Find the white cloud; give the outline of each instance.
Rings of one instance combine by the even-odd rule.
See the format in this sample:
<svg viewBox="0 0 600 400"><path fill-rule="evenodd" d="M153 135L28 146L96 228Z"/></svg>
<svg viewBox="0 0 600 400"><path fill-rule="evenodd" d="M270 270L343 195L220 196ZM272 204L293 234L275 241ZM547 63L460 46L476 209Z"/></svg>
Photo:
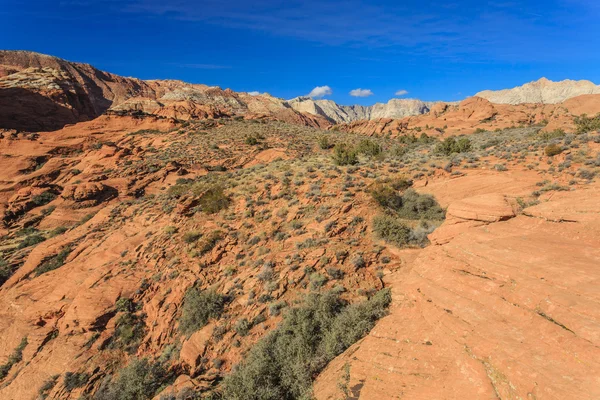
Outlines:
<svg viewBox="0 0 600 400"><path fill-rule="evenodd" d="M352 90L348 93L352 96L355 97L366 97L370 96L374 94L370 89L366 89L359 88Z"/></svg>
<svg viewBox="0 0 600 400"><path fill-rule="evenodd" d="M399 90L394 94L397 96L403 96L408 94L409 92L407 90L401 89L403 90Z"/></svg>
<svg viewBox="0 0 600 400"><path fill-rule="evenodd" d="M318 86L313 89L307 96L313 98L320 98L332 94L332 90L329 86L325 85L327 86Z"/></svg>
<svg viewBox="0 0 600 400"><path fill-rule="evenodd" d="M247 93L252 96L257 96L261 94L257 91L252 91Z"/></svg>

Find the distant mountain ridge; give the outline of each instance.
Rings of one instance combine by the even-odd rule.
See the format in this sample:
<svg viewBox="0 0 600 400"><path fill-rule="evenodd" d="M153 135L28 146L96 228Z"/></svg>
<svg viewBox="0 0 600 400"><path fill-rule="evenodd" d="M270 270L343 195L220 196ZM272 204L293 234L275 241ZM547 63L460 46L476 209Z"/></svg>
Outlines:
<svg viewBox="0 0 600 400"><path fill-rule="evenodd" d="M335 123L345 123L360 120L371 120L381 118L403 118L409 116L420 115L429 112L430 108L436 102L426 102L416 99L392 99L385 103L377 103L371 106L354 105L350 106L339 105L331 100L315 100L309 97L298 97L287 101L294 110L322 116Z"/></svg>
<svg viewBox="0 0 600 400"><path fill-rule="evenodd" d="M332 100L311 98L303 96L288 100L274 97L266 93L259 95L199 84L192 84L176 80L147 80L125 77L99 70L88 64L67 61L56 57L28 51L0 51L0 127L23 130L57 130L65 125L93 119L108 111L125 112L139 112L184 120L227 117L267 118L322 128L335 124L384 119L399 119L426 114L437 104L457 105L457 102L427 102L416 99L392 99L385 103L377 103L371 106L353 105L340 105ZM556 104L580 95L600 93L600 87L589 81L579 81L567 80L556 82L544 78L515 88L496 91L486 90L475 95L496 104Z"/></svg>
<svg viewBox="0 0 600 400"><path fill-rule="evenodd" d="M517 104L528 103L551 104L556 104L577 96L588 94L600 94L600 86L588 80L565 80L557 82L552 81L546 78L543 78L514 88L494 91L490 90L485 90L478 93L475 96L484 98L493 103L500 104Z"/></svg>

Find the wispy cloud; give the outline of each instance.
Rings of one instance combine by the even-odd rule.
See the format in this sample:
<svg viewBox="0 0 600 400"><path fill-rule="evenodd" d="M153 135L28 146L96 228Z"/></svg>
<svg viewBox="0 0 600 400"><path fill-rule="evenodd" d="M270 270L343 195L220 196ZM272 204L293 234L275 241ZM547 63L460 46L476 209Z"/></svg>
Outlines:
<svg viewBox="0 0 600 400"><path fill-rule="evenodd" d="M326 86L318 86L311 90L311 92L306 96L313 98L321 98L325 96L331 95L333 92L331 88L329 86L325 85Z"/></svg>
<svg viewBox="0 0 600 400"><path fill-rule="evenodd" d="M409 92L406 90L402 89L395 92L396 97L397 96L404 96L408 94Z"/></svg>
<svg viewBox="0 0 600 400"><path fill-rule="evenodd" d="M352 96L355 97L368 97L373 95L374 94L370 89L366 89L359 88L352 90L348 93Z"/></svg>
<svg viewBox="0 0 600 400"><path fill-rule="evenodd" d="M260 95L260 92L256 91L252 91L247 93L252 96L256 96Z"/></svg>

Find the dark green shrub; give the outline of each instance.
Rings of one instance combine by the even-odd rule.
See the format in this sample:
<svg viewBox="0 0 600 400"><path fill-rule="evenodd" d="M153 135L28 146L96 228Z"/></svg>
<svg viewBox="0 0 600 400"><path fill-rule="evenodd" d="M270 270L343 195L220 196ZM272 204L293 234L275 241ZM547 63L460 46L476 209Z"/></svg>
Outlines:
<svg viewBox="0 0 600 400"><path fill-rule="evenodd" d="M63 248L59 253L47 260L43 262L37 267L35 268L34 272L36 276L40 276L40 275L53 270L60 268L65 262L69 254L71 253L72 249L68 247Z"/></svg>
<svg viewBox="0 0 600 400"><path fill-rule="evenodd" d="M211 290L202 291L195 287L191 287L185 294L181 317L179 321L179 330L185 335L193 333L206 325L211 318L219 318L225 306L225 297Z"/></svg>
<svg viewBox="0 0 600 400"><path fill-rule="evenodd" d="M54 200L57 196L54 193L50 192L46 192L33 196L31 201L37 206L41 206L49 203Z"/></svg>
<svg viewBox="0 0 600 400"><path fill-rule="evenodd" d="M373 157L379 155L382 151L380 145L375 142L368 139L362 139L356 147L356 151L360 154L362 154Z"/></svg>
<svg viewBox="0 0 600 400"><path fill-rule="evenodd" d="M45 381L39 389L38 392L39 396L42 400L46 399L49 393L55 386L57 382L60 375L54 375L49 378L49 379Z"/></svg>
<svg viewBox="0 0 600 400"><path fill-rule="evenodd" d="M192 231L185 233L183 236L183 241L188 244L196 242L202 235L202 233L197 231Z"/></svg>
<svg viewBox="0 0 600 400"><path fill-rule="evenodd" d="M11 267L4 259L0 258L0 287L9 279L13 272L13 271Z"/></svg>
<svg viewBox="0 0 600 400"><path fill-rule="evenodd" d="M324 135L318 138L317 141L318 144L321 149L326 150L332 148L334 145L330 142L328 137Z"/></svg>
<svg viewBox="0 0 600 400"><path fill-rule="evenodd" d="M445 155L449 156L455 153L461 153L470 151L472 146L470 140L467 138L460 138L457 140L453 137L448 137L442 142L437 144L435 148L436 153Z"/></svg>
<svg viewBox="0 0 600 400"><path fill-rule="evenodd" d="M348 145L344 143L339 144L335 145L332 158L335 164L340 166L349 165L354 165L358 163L357 153L355 149Z"/></svg>
<svg viewBox="0 0 600 400"><path fill-rule="evenodd" d="M219 185L215 185L210 187L202 194L198 200L200 210L209 214L213 214L219 212L219 211L228 207L230 203L229 197L225 195L223 187Z"/></svg>
<svg viewBox="0 0 600 400"><path fill-rule="evenodd" d="M311 398L312 381L327 363L369 332L377 320L386 314L391 298L389 290L383 289L366 301L358 304L350 305L333 292L315 293L308 295L303 305L287 312L281 325L269 334L253 347L245 361L236 368L225 379L223 387L224 397L229 400L285 400Z"/></svg>
<svg viewBox="0 0 600 400"><path fill-rule="evenodd" d="M27 338L28 337L24 337L16 348L10 356L5 364L0 365L0 380L3 380L8 374L13 366L18 363L22 360L23 352L28 343Z"/></svg>
<svg viewBox="0 0 600 400"><path fill-rule="evenodd" d="M420 194L412 189L407 189L402 196L402 205L400 209L395 210L398 216L402 218L416 220L420 219L435 220L443 220L445 217L445 212L437 202L433 196L426 194Z"/></svg>
<svg viewBox="0 0 600 400"><path fill-rule="evenodd" d="M80 373L66 372L64 379L64 386L66 390L70 392L74 389L82 387L86 385L89 379L89 375L86 373Z"/></svg>
<svg viewBox="0 0 600 400"><path fill-rule="evenodd" d="M552 144L547 146L546 146L544 150L545 154L550 157L560 154L563 150L562 147L556 144Z"/></svg>
<svg viewBox="0 0 600 400"><path fill-rule="evenodd" d="M205 236L197 243L196 248L197 256L201 256L207 253L213 249L216 245L223 237L223 232L216 230L209 233Z"/></svg>
<svg viewBox="0 0 600 400"><path fill-rule="evenodd" d="M382 239L399 247L403 247L409 244L410 238L411 228L396 218L386 215L378 215L373 218L373 229L377 236Z"/></svg>
<svg viewBox="0 0 600 400"><path fill-rule="evenodd" d="M26 237L23 241L19 243L18 248L20 249L36 245L46 240L46 239L43 235L36 233Z"/></svg>
<svg viewBox="0 0 600 400"><path fill-rule="evenodd" d="M152 398L173 379L173 373L169 372L161 362L152 362L145 358L140 360L135 359L119 372L117 379L112 380L109 378L103 382L93 398L95 400L143 400Z"/></svg>

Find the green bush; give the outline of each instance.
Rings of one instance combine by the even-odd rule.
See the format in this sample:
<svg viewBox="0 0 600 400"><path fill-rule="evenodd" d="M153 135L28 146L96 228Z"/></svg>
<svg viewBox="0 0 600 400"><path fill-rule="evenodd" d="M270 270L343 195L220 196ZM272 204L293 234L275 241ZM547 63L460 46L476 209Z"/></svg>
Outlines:
<svg viewBox="0 0 600 400"><path fill-rule="evenodd" d="M576 133L580 134L583 133L587 133L592 131L596 131L600 130L600 112L594 117L589 117L585 114L579 116L575 116L573 120L576 126Z"/></svg>
<svg viewBox="0 0 600 400"><path fill-rule="evenodd" d="M373 157L379 155L382 151L380 145L375 142L368 139L362 139L356 147L356 151L360 154L362 154Z"/></svg>
<svg viewBox="0 0 600 400"><path fill-rule="evenodd" d="M202 235L202 233L198 231L192 231L185 233L183 236L183 241L186 243L190 244L196 242Z"/></svg>
<svg viewBox="0 0 600 400"><path fill-rule="evenodd" d="M135 359L122 369L115 380L107 379L103 382L93 398L95 400L140 400L151 399L173 380L173 373L169 372L161 362L152 362L145 358L140 360Z"/></svg>
<svg viewBox="0 0 600 400"><path fill-rule="evenodd" d="M373 229L377 236L382 239L399 247L403 247L409 244L410 238L411 228L396 218L386 215L378 215L373 218Z"/></svg>
<svg viewBox="0 0 600 400"><path fill-rule="evenodd" d="M26 237L24 240L19 243L18 248L21 249L32 246L36 245L46 240L46 239L43 235L36 233Z"/></svg>
<svg viewBox="0 0 600 400"><path fill-rule="evenodd" d="M368 333L378 319L385 315L391 299L389 289L383 289L366 301L358 304L350 305L333 292L315 293L308 295L303 305L287 312L280 326L269 334L253 347L245 361L234 369L232 373L225 378L223 386L223 397L229 400L278 400L311 398L312 381L316 376L330 361Z"/></svg>
<svg viewBox="0 0 600 400"><path fill-rule="evenodd" d="M43 262L37 267L34 270L35 275L39 276L43 274L59 268L65 263L66 259L72 250L70 247L64 247L59 253L47 260Z"/></svg>
<svg viewBox="0 0 600 400"><path fill-rule="evenodd" d="M40 194L39 194L32 197L32 202L37 206L41 206L49 203L54 200L57 196L54 193L50 192L45 192Z"/></svg>
<svg viewBox="0 0 600 400"><path fill-rule="evenodd" d="M552 144L547 146L546 146L544 150L545 154L550 157L560 154L563 150L562 147L556 144Z"/></svg>
<svg viewBox="0 0 600 400"><path fill-rule="evenodd" d="M228 207L230 203L230 199L225 195L223 187L219 185L215 185L208 188L200 197L198 201L199 203L199 208L204 212L209 214L213 214L219 212L219 211Z"/></svg>
<svg viewBox="0 0 600 400"><path fill-rule="evenodd" d="M435 148L436 153L445 155L449 156L455 153L461 153L470 151L472 146L470 140L467 138L460 138L457 140L453 137L448 137L442 142L437 144Z"/></svg>
<svg viewBox="0 0 600 400"><path fill-rule="evenodd" d="M371 194L373 198L379 205L387 210L395 212L397 216L407 219L416 220L422 219L435 220L443 220L445 217L445 212L437 202L433 196L426 194L420 194L410 188L404 191L402 195L390 184L381 183L373 186L371 190Z"/></svg>
<svg viewBox="0 0 600 400"><path fill-rule="evenodd" d="M211 290L202 291L195 287L192 287L186 292L183 304L181 317L179 321L179 330L185 335L193 333L206 325L211 318L219 318L223 311L226 301L225 297Z"/></svg>
<svg viewBox="0 0 600 400"><path fill-rule="evenodd" d="M207 253L213 249L216 245L223 237L223 232L216 230L209 233L200 240L196 245L196 255L201 256Z"/></svg>
<svg viewBox="0 0 600 400"><path fill-rule="evenodd" d="M344 143L339 144L335 145L332 158L335 164L340 166L349 165L354 165L358 163L357 152L354 148Z"/></svg>
<svg viewBox="0 0 600 400"><path fill-rule="evenodd" d="M86 373L80 373L66 372L64 379L64 386L66 390L70 392L74 389L82 387L86 385L89 379L89 375Z"/></svg>
<svg viewBox="0 0 600 400"><path fill-rule="evenodd" d="M9 279L13 272L13 271L11 267L4 259L0 258L0 287Z"/></svg>
<svg viewBox="0 0 600 400"><path fill-rule="evenodd" d="M28 337L24 337L19 344L8 358L7 363L0 365L0 380L3 380L8 374L13 366L18 363L22 360L23 352L28 343L27 338Z"/></svg>
<svg viewBox="0 0 600 400"><path fill-rule="evenodd" d="M318 138L317 141L318 144L321 149L326 150L332 148L334 145L330 142L328 137L324 135Z"/></svg>

